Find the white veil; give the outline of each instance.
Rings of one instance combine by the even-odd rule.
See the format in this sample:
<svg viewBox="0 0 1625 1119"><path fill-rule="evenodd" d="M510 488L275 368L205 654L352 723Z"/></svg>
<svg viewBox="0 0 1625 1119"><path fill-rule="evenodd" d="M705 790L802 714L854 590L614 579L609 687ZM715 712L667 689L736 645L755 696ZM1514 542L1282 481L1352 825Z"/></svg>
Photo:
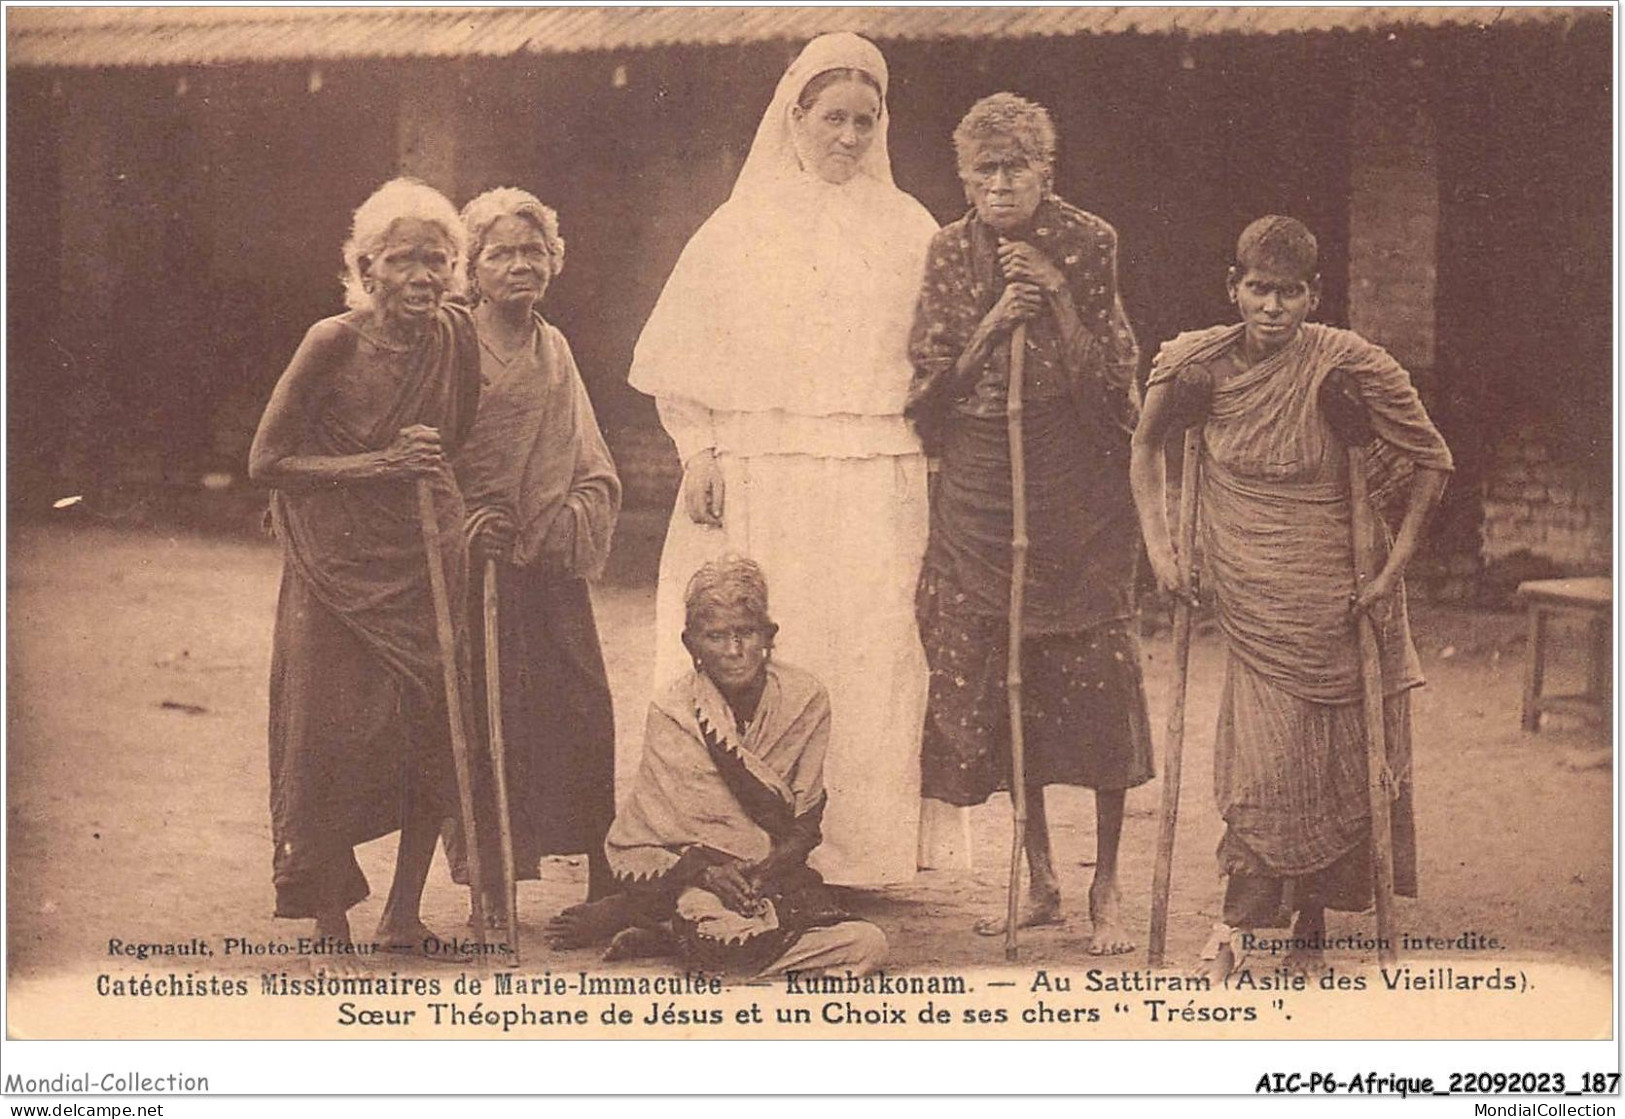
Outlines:
<svg viewBox="0 0 1625 1119"><path fill-rule="evenodd" d="M729 201L740 202L767 198L786 180L803 175L792 139L792 110L806 85L819 74L836 69L860 70L874 79L881 92L881 114L874 139L859 165L859 173L893 187L888 148L889 115L885 101L890 79L883 56L873 44L849 31L824 35L810 42L781 77L768 109L758 127L752 147L738 177Z"/></svg>
<svg viewBox="0 0 1625 1119"><path fill-rule="evenodd" d="M628 382L649 395L686 399L720 411L781 411L804 415L900 415L911 373L905 350L926 251L937 224L919 203L894 186L888 155L887 67L877 47L855 34L835 33L812 40L782 77L730 197L688 242L639 340ZM848 67L873 76L883 93L875 137L848 184L829 184L801 167L793 143L790 113L803 88L818 73Z"/></svg>

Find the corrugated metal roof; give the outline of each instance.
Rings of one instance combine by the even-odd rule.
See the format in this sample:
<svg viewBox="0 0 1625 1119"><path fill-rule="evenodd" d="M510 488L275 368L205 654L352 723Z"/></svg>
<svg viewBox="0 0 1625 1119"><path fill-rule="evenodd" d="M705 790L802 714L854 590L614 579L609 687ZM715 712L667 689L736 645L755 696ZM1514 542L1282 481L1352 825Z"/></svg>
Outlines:
<svg viewBox="0 0 1625 1119"><path fill-rule="evenodd" d="M1225 34L1278 34L1454 26L1474 27L1609 18L1609 7L1013 7L645 7L461 8L9 8L6 14L9 67L140 67L314 59L491 57L806 39L828 30L847 29L881 40L1012 38L1132 33L1201 36Z"/></svg>

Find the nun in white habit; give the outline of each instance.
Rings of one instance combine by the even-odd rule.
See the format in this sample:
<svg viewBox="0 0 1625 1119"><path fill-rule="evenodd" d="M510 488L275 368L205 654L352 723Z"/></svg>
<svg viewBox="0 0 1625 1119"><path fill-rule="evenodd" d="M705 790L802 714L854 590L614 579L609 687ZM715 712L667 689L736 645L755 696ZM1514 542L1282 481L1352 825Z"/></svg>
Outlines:
<svg viewBox="0 0 1625 1119"><path fill-rule="evenodd" d="M657 603L656 688L689 666L680 641L685 583L702 563L728 550L756 559L774 589L774 613L782 628L772 655L813 673L831 693L832 731L824 777L829 797L821 843L809 861L831 884L870 888L909 880L918 866L968 866L968 827L963 810L920 801L919 755L928 677L912 604L928 531L927 462L902 410L911 376L907 341L927 248L938 226L923 206L893 184L887 144L886 63L874 44L848 32L813 39L782 77L731 195L687 244L637 345L629 383L653 397L684 466L684 478L662 555Z"/></svg>

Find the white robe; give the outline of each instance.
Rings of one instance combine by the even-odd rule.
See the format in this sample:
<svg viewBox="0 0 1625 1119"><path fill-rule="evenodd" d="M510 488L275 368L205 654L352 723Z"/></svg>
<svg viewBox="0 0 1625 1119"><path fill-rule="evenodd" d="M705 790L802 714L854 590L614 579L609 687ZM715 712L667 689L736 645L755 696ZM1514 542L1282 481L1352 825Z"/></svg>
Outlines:
<svg viewBox="0 0 1625 1119"><path fill-rule="evenodd" d="M874 886L907 881L919 865L965 865L969 854L967 817L943 805L920 831L919 757L928 675L913 613L913 596L928 532L925 456L901 411L911 375L906 340L935 220L890 180L884 104L874 140L849 184L829 184L802 170L792 139L790 108L813 75L835 68L859 68L886 86L885 62L872 45L850 34L816 39L783 77L732 195L686 247L638 344L629 383L657 398L662 419L686 466L701 452L714 452L726 486L721 529L693 523L679 496L662 556L657 605L656 687L689 667L680 643L686 582L701 563L730 550L757 560L768 580L771 613L780 627L776 653L813 673L829 689L832 711L823 842L810 861L833 885Z"/></svg>

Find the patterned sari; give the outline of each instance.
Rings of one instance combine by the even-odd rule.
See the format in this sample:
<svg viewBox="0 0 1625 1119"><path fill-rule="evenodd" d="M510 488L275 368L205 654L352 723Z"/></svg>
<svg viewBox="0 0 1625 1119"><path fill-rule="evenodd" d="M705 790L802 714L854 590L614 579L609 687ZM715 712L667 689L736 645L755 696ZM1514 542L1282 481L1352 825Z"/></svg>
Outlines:
<svg viewBox="0 0 1625 1119"><path fill-rule="evenodd" d="M1048 308L1028 325L1024 383L1029 552L1023 621L1027 782L1119 790L1142 784L1153 774L1138 643L1131 624L1138 535L1128 478L1129 436L1138 409L1133 380L1139 351L1116 290L1116 232L1104 221L1056 198L1042 202L1022 238L1041 250L1064 274L1084 328L1070 345ZM1002 292L996 233L972 212L940 232L931 246L909 345L915 372L906 412L941 463L915 611L931 674L922 760L923 794L960 805L978 804L1009 783L1009 716L1005 683L1013 508L1006 406L1010 345L1001 343L979 370L959 371L957 365L978 325Z"/></svg>

